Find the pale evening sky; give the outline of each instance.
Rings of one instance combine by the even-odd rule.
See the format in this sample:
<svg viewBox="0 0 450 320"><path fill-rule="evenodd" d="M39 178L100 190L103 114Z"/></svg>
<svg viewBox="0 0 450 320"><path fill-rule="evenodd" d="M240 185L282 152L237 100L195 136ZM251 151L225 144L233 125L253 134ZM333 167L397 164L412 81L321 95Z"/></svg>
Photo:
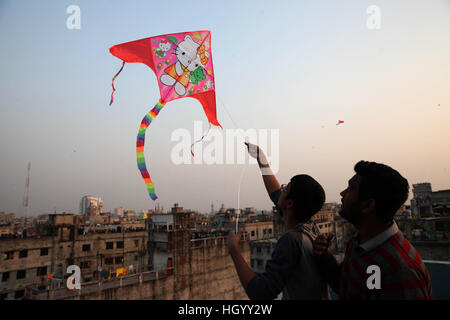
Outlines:
<svg viewBox="0 0 450 320"><path fill-rule="evenodd" d="M398 170L410 183L431 182L434 190L450 189L450 0L262 1L169 1L4 1L0 2L1 71L0 88L0 210L21 215L27 164L31 160L30 215L56 211L78 212L79 201L84 194L102 197L106 211L120 206L137 210L154 208L136 165L135 142L140 121L160 97L154 73L144 64L128 64L116 81L115 103L108 107L112 79L122 62L107 51L112 45L162 34L206 29L211 31L217 102L217 116L225 130L236 128L225 110L242 129L280 129L278 181L286 184L294 174L307 173L317 179L325 189L327 202L340 201L339 193L346 187L356 162L363 159L385 163ZM211 203L217 208L223 203L228 207L236 207L241 173L240 207L272 208L256 165L231 164L215 165L175 165L171 160L171 151L177 143L171 140L171 133L182 127L193 133L194 121L202 121L206 130L207 121L199 102L193 99L180 99L167 104L147 131L145 151L149 171L156 186L157 202L167 210L176 202L186 208L209 212ZM77 4L81 10L81 30L68 30L66 8ZM369 15L366 11L371 4L381 9L380 29L370 30L366 24ZM337 120L345 120L344 124L336 126Z"/></svg>

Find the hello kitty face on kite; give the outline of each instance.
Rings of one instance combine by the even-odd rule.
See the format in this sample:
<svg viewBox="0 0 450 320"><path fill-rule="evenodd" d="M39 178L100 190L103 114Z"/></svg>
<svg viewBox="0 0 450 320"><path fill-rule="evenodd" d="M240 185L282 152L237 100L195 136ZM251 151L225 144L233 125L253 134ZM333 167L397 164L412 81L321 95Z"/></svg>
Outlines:
<svg viewBox="0 0 450 320"><path fill-rule="evenodd" d="M176 55L181 64L190 71L194 71L201 66L201 61L200 57L197 52L200 45L193 40L190 35L186 35L183 41L180 42L176 49Z"/></svg>
<svg viewBox="0 0 450 320"><path fill-rule="evenodd" d="M162 51L166 52L170 50L171 49L171 45L169 41L165 39L162 39L160 43L159 42L159 47Z"/></svg>

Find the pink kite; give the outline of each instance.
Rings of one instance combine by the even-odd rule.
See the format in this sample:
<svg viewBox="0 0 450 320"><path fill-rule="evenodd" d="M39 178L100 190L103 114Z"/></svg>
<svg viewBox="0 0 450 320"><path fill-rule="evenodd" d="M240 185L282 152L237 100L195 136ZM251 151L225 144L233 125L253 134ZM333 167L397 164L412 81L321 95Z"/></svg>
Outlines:
<svg viewBox="0 0 450 320"><path fill-rule="evenodd" d="M210 125L221 126L217 120L216 109L215 88L211 49L211 36L210 31L196 31L156 36L117 45L110 48L110 53L123 61L122 67L112 80L113 91L111 95L110 105L112 104L114 92L114 80L123 69L125 62L146 64L156 74L161 98L152 110L142 120L137 138L136 149L138 167L147 186L148 193L153 200L157 199L154 186L146 167L144 155L145 132L149 125L166 103L179 98L190 97L197 99L202 105Z"/></svg>
<svg viewBox="0 0 450 320"><path fill-rule="evenodd" d="M341 120L338 120L338 123L336 125L342 124L345 122Z"/></svg>

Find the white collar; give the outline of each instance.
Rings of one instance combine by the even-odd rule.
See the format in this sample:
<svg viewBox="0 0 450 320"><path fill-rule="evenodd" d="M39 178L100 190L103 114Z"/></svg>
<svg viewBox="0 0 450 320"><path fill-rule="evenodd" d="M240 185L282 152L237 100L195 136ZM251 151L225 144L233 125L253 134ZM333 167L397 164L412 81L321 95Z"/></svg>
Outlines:
<svg viewBox="0 0 450 320"><path fill-rule="evenodd" d="M367 241L359 245L359 247L363 248L365 251L369 251L377 247L397 233L399 229L395 221L388 228L374 237Z"/></svg>

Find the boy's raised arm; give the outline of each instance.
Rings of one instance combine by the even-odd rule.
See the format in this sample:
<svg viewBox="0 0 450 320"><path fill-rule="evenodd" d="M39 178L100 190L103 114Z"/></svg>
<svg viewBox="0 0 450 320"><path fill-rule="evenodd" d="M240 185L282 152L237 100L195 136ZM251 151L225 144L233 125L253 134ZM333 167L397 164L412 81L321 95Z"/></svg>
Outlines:
<svg viewBox="0 0 450 320"><path fill-rule="evenodd" d="M264 184L269 195L276 191L280 189L280 185L277 179L273 173L268 162L266 157L263 151L259 146L246 142L245 141L245 145L247 146L250 156L256 159L261 170Z"/></svg>

